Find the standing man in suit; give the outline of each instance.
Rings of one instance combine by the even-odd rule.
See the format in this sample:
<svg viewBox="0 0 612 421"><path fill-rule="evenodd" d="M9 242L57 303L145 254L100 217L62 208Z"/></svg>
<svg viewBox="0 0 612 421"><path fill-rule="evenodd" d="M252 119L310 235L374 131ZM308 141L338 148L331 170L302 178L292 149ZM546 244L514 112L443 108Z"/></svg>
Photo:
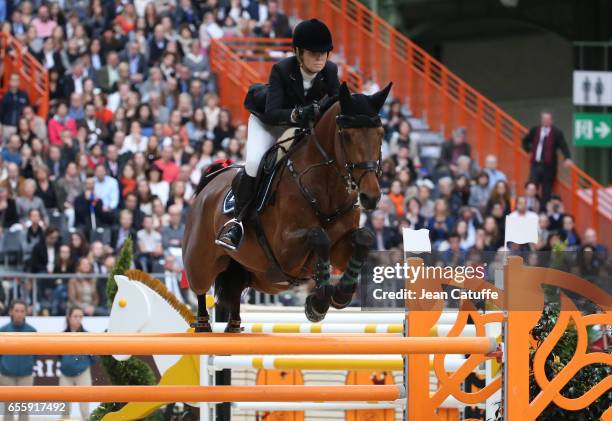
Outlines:
<svg viewBox="0 0 612 421"><path fill-rule="evenodd" d="M534 182L541 190L542 203L544 206L551 196L554 181L557 174L558 160L557 156L559 150L563 154L565 167L569 167L572 163L570 156L570 152L562 131L553 125L553 117L551 112L547 111L542 111L540 125L532 128L529 132L522 140L523 147L530 155L530 181Z"/></svg>

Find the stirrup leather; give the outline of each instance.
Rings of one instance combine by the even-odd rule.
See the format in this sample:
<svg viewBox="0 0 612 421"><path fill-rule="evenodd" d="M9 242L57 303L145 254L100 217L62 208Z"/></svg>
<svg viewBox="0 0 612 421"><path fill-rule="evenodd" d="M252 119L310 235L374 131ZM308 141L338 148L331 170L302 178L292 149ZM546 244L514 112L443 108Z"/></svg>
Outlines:
<svg viewBox="0 0 612 421"><path fill-rule="evenodd" d="M239 246L242 241L244 237L244 227L242 221L236 218L232 218L225 223L222 227L215 241L215 244L220 245L227 248L231 250L235 250ZM235 246L229 243L225 242L221 240L221 236L225 233L225 228L231 224L235 224L239 226L241 231L241 237L239 243Z"/></svg>

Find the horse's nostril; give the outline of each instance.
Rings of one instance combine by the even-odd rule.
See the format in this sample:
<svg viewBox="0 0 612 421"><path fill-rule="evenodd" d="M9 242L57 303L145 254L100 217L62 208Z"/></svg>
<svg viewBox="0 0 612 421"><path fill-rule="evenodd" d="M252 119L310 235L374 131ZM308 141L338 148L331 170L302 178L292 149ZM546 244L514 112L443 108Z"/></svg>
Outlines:
<svg viewBox="0 0 612 421"><path fill-rule="evenodd" d="M373 197L368 195L364 193L360 193L359 197L361 205L366 209L373 209L375 208L378 201L378 197Z"/></svg>

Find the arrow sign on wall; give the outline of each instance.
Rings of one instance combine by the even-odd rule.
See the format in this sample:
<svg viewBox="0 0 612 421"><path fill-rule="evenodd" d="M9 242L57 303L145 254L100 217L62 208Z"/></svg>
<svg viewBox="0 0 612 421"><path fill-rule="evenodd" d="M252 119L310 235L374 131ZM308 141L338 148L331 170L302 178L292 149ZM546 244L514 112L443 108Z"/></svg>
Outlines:
<svg viewBox="0 0 612 421"><path fill-rule="evenodd" d="M612 146L612 114L598 113L574 113L574 141L576 146L604 147L608 147Z"/></svg>

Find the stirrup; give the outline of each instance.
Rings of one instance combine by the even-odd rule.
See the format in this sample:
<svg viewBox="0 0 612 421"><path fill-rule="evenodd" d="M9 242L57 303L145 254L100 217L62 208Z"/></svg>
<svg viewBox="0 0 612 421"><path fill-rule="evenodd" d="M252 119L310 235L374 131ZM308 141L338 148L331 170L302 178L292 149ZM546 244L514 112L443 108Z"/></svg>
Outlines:
<svg viewBox="0 0 612 421"><path fill-rule="evenodd" d="M244 227L242 221L234 217L226 222L222 227L219 234L215 240L215 244L220 245L228 249L232 250L236 250L241 243L244 237ZM241 232L241 236L238 245L234 246L234 245L221 240L221 235L225 232L225 228L231 224L237 224L240 228Z"/></svg>

